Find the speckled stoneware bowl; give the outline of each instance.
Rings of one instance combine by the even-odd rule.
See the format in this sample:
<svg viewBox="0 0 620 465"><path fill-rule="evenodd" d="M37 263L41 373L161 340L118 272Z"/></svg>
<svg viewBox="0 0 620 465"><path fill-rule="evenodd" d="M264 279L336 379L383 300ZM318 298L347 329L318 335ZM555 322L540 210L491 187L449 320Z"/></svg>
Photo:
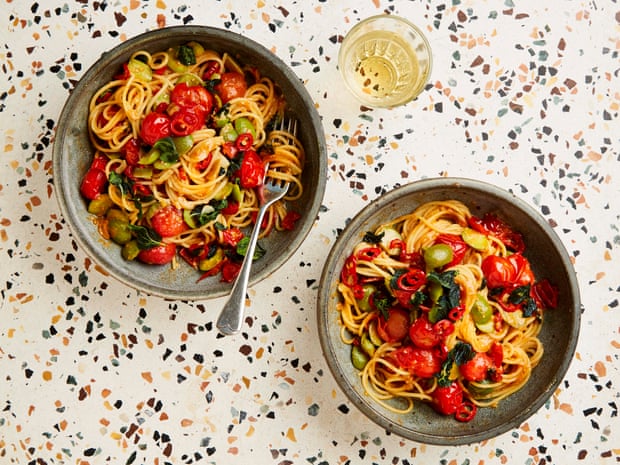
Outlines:
<svg viewBox="0 0 620 465"><path fill-rule="evenodd" d="M491 438L519 426L548 400L563 378L573 357L579 332L581 306L578 285L571 263L561 242L547 222L533 209L510 193L488 184L467 179L439 178L419 181L396 189L372 202L354 217L338 238L327 259L321 279L318 297L318 328L323 352L335 379L351 401L369 418L387 430L406 438L424 443L443 445L455 445L476 442ZM523 389L501 401L497 408L481 408L470 423L462 423L436 413L428 404L416 402L413 414L395 414L380 406L364 393L358 372L352 365L350 359L350 347L341 342L339 315L337 309L337 281L344 262L355 244L361 240L365 232L401 215L411 212L420 205L429 201L456 199L466 204L478 217L486 212L496 212L508 223L515 226L523 233L526 244L526 256L530 259L533 270L538 277L547 277L559 287L559 307L546 312L540 338L546 349L542 360Z"/></svg>
<svg viewBox="0 0 620 465"><path fill-rule="evenodd" d="M218 276L196 282L200 274L181 260L179 269L171 270L169 266L148 266L137 261L129 262L122 258L118 246L101 238L86 208L86 204L79 191L80 182L94 155L87 132L87 118L89 101L96 90L111 79L135 51L143 49L154 52L191 41L197 41L214 50L231 54L242 63L255 66L265 75L273 79L282 90L288 103L289 114L298 121L298 135L305 149L306 157L303 175L304 195L291 206L302 215L294 231L272 234L260 242L266 249L266 255L253 266L250 284L258 283L279 268L298 248L307 235L317 217L324 193L326 178L326 152L323 128L313 102L303 84L285 63L265 47L241 35L215 28L199 26L175 26L148 32L130 39L104 54L84 75L70 95L63 109L59 121L53 151L54 185L61 210L77 241L86 252L113 277L137 289L167 298L189 300L217 297L229 293L232 284L221 283Z"/></svg>

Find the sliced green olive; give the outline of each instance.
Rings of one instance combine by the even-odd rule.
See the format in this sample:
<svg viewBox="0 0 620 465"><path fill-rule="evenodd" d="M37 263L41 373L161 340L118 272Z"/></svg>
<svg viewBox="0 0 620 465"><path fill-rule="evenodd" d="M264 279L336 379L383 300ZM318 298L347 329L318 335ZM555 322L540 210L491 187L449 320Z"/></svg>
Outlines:
<svg viewBox="0 0 620 465"><path fill-rule="evenodd" d="M124 259L130 261L134 260L140 253L140 249L136 240L132 240L123 245L121 250L121 254Z"/></svg>
<svg viewBox="0 0 620 465"><path fill-rule="evenodd" d="M94 199L89 202L88 208L88 212L97 216L104 216L107 212L114 204L114 203L108 194L104 193L99 195Z"/></svg>
<svg viewBox="0 0 620 465"><path fill-rule="evenodd" d="M370 301L371 295L376 291L376 287L371 284L367 284L362 287L363 291L363 294L361 298L356 301L360 310L367 312L371 310L371 306Z"/></svg>
<svg viewBox="0 0 620 465"><path fill-rule="evenodd" d="M194 141L191 135L174 137L172 139L176 149L180 156L189 151L193 146Z"/></svg>
<svg viewBox="0 0 620 465"><path fill-rule="evenodd" d="M493 313L493 309L486 298L482 295L478 295L473 305L471 310L472 316L476 325L487 323L492 317Z"/></svg>
<svg viewBox="0 0 620 465"><path fill-rule="evenodd" d="M436 244L427 248L424 252L424 259L426 264L429 269L434 269L439 268L451 262L453 258L453 252L451 247L446 244Z"/></svg>
<svg viewBox="0 0 620 465"><path fill-rule="evenodd" d="M234 128L238 134L250 133L256 139L256 130L252 122L248 118L244 117L240 117L234 121Z"/></svg>
<svg viewBox="0 0 620 465"><path fill-rule="evenodd" d="M238 135L238 133L235 129L232 123L227 123L220 129L220 134L226 142L233 142L237 139Z"/></svg>
<svg viewBox="0 0 620 465"><path fill-rule="evenodd" d="M153 148L150 150L144 155L142 155L139 159L139 164L144 165L150 165L157 161L158 160L160 156L160 151L157 149Z"/></svg>
<svg viewBox="0 0 620 465"><path fill-rule="evenodd" d="M179 50L172 48L168 50L168 60L167 64L169 68L173 71L177 73L185 73L189 70L189 66L182 64L177 55Z"/></svg>
<svg viewBox="0 0 620 465"><path fill-rule="evenodd" d="M106 214L106 218L108 221L115 220L121 220L127 222L129 222L129 216L124 211L119 208L110 208Z"/></svg>
<svg viewBox="0 0 620 465"><path fill-rule="evenodd" d="M195 229L198 225L196 223L192 214L192 210L190 209L184 209L183 212L183 217L185 222L191 229Z"/></svg>
<svg viewBox="0 0 620 465"><path fill-rule="evenodd" d="M371 357L375 354L376 347L370 339L368 334L364 333L361 338L360 345L360 346L365 353Z"/></svg>
<svg viewBox="0 0 620 465"><path fill-rule="evenodd" d="M135 58L129 60L127 65L128 69L132 76L139 80L144 82L148 82L152 80L152 71L148 64Z"/></svg>
<svg viewBox="0 0 620 465"><path fill-rule="evenodd" d="M111 240L120 245L124 245L132 240L133 236L128 222L121 219L112 219L108 221L108 230Z"/></svg>
<svg viewBox="0 0 620 465"><path fill-rule="evenodd" d="M353 345L351 351L351 360L354 367L359 370L362 370L369 361L369 357L358 345Z"/></svg>
<svg viewBox="0 0 620 465"><path fill-rule="evenodd" d="M189 86L203 85L203 83L202 79L198 76L194 74L190 73L186 73L182 75L176 80L176 84L182 83L186 83Z"/></svg>
<svg viewBox="0 0 620 465"><path fill-rule="evenodd" d="M369 325L368 331L368 335L371 342L376 346L380 346L383 342L377 331L377 325L376 320L373 320Z"/></svg>
<svg viewBox="0 0 620 465"><path fill-rule="evenodd" d="M394 244L400 244L402 241L402 237L400 233L395 229L391 227L384 227L377 230L376 235L382 235L380 243L381 247L385 250L387 254L392 256L399 255L401 251L401 246L395 247Z"/></svg>
<svg viewBox="0 0 620 465"><path fill-rule="evenodd" d="M443 295L443 288L440 283L434 282L436 281L431 281L428 285L428 290L430 299L434 303L438 302L439 298Z"/></svg>
<svg viewBox="0 0 620 465"><path fill-rule="evenodd" d="M489 241L487 236L481 233L470 228L464 228L461 234L463 241L471 247L479 251L484 251L488 249L489 245Z"/></svg>
<svg viewBox="0 0 620 465"><path fill-rule="evenodd" d="M133 171L133 175L135 178L144 179L151 179L153 175L153 171L152 167L148 166L136 166Z"/></svg>
<svg viewBox="0 0 620 465"><path fill-rule="evenodd" d="M223 186L214 194L213 198L216 200L222 200L227 198L232 193L234 184L235 183L229 182Z"/></svg>
<svg viewBox="0 0 620 465"><path fill-rule="evenodd" d="M233 187L230 195L233 200L237 202L241 202L243 199L243 194L239 185L235 183L233 183Z"/></svg>

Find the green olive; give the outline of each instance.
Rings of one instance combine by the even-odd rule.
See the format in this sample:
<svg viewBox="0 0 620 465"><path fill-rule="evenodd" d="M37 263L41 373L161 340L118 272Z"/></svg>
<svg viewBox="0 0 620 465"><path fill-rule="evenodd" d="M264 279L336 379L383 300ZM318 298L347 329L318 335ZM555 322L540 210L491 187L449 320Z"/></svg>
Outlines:
<svg viewBox="0 0 620 465"><path fill-rule="evenodd" d="M88 206L88 212L97 216L104 216L107 212L114 204L112 200L108 194L104 193L97 196L95 199L91 200Z"/></svg>
<svg viewBox="0 0 620 465"><path fill-rule="evenodd" d="M108 231L111 239L116 243L122 246L132 240L133 236L128 222L120 219L112 219L108 221Z"/></svg>
<svg viewBox="0 0 620 465"><path fill-rule="evenodd" d="M361 338L360 345L360 346L366 354L367 354L372 357L374 355L376 348L369 336L368 333L364 333Z"/></svg>
<svg viewBox="0 0 620 465"><path fill-rule="evenodd" d="M129 218L126 212L122 210L119 208L110 208L106 214L106 218L108 221L115 220L121 220L127 222L129 222Z"/></svg>
<svg viewBox="0 0 620 465"><path fill-rule="evenodd" d="M453 258L453 252L451 247L445 244L436 244L424 250L424 259L426 264L429 269L434 269L439 268L451 262Z"/></svg>
<svg viewBox="0 0 620 465"><path fill-rule="evenodd" d="M472 317L477 328L481 331L487 333L492 333L495 329L493 318L493 307L489 303L485 296L481 295L478 295L471 309Z"/></svg>
<svg viewBox="0 0 620 465"><path fill-rule="evenodd" d="M371 295L376 291L376 287L371 284L367 284L363 286L363 294L362 298L357 300L357 303L360 310L366 312L371 310L370 299Z"/></svg>
<svg viewBox="0 0 620 465"><path fill-rule="evenodd" d="M484 251L488 249L489 245L489 241L486 235L483 234L470 228L464 228L461 234L463 241L471 247L475 249L480 251Z"/></svg>
<svg viewBox="0 0 620 465"><path fill-rule="evenodd" d="M121 254L124 259L130 261L134 260L140 253L140 249L136 240L132 240L125 244L124 244L121 250Z"/></svg>
<svg viewBox="0 0 620 465"><path fill-rule="evenodd" d="M369 361L369 357L358 345L353 345L351 352L351 359L353 366L359 370L362 370Z"/></svg>
<svg viewBox="0 0 620 465"><path fill-rule="evenodd" d="M241 117L234 121L234 128L238 134L249 133L251 134L253 138L256 138L256 129L252 123L249 119L245 117Z"/></svg>

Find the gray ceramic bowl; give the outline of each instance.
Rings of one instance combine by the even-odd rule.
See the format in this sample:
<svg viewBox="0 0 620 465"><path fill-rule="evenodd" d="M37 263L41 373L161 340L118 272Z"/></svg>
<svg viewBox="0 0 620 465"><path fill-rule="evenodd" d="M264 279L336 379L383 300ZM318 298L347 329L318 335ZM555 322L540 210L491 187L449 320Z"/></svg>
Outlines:
<svg viewBox="0 0 620 465"><path fill-rule="evenodd" d="M488 184L472 180L452 178L440 178L419 181L393 190L372 202L354 217L337 239L327 259L321 279L318 297L318 326L322 348L329 366L337 382L348 397L366 416L385 429L403 437L423 443L446 445L465 444L485 440L517 427L533 414L547 401L564 377L574 354L579 331L581 306L578 285L573 269L563 245L546 221L533 209L510 193ZM481 408L472 422L462 423L436 413L430 406L417 401L413 414L395 414L381 407L365 394L357 371L350 362L350 347L341 342L339 316L337 309L337 281L344 261L366 232L389 220L412 211L418 206L429 201L456 199L466 204L474 214L481 215L487 212L496 212L510 224L518 226L526 241L526 254L537 277L547 277L559 287L559 307L545 313L544 325L540 335L545 351L542 361L534 370L533 375L523 389L501 401L498 408Z"/></svg>
<svg viewBox="0 0 620 465"><path fill-rule="evenodd" d="M180 268L173 271L167 266L155 267L122 259L117 245L102 240L86 210L86 204L79 191L80 181L90 164L93 153L87 133L87 117L89 100L96 90L113 77L134 51L143 49L154 52L194 40L220 52L226 51L244 64L253 65L279 85L287 99L290 115L298 120L298 134L305 149L306 159L303 175L304 195L292 205L302 215L294 231L272 234L260 243L267 249L266 255L253 266L250 284L257 283L278 269L298 248L309 232L318 214L324 193L326 178L326 152L323 128L313 102L301 81L284 62L265 47L243 36L216 28L197 26L175 26L148 32L130 39L104 54L84 75L68 98L60 116L53 151L54 186L63 215L78 242L86 252L112 276L132 287L153 295L186 300L203 299L228 294L232 285L220 282L219 277L208 278L197 283L198 273L182 261Z"/></svg>

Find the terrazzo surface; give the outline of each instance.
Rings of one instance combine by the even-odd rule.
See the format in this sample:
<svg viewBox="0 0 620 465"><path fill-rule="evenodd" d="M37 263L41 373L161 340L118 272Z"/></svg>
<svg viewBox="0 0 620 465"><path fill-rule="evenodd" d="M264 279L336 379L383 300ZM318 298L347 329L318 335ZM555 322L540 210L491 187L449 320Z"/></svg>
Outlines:
<svg viewBox="0 0 620 465"><path fill-rule="evenodd" d="M616 1L327 1L188 1L181 4L167 0L29 2L0 0L0 77L0 407L0 464L313 464L425 464L458 465L620 463L620 367L620 270L620 4ZM59 113L71 89L100 54L140 32L178 24L218 26L250 37L275 52L303 80L322 118L328 147L327 190L316 226L294 256L270 278L249 289L252 306L241 334L224 339L213 325L224 298L198 302L170 301L144 294L106 276L76 244L62 218L54 194L51 150ZM396 186L435 176L460 176L487 181L518 194L552 225L568 251L577 274L583 306L580 340L568 373L548 403L518 428L481 443L459 447L423 445L389 434L362 416L339 389L323 358L318 342L315 305L317 285L327 253L343 226L364 204ZM349 95L339 78L336 62L340 39L357 20L386 11L408 17L426 32L433 48L434 64L430 84L416 101L394 110L364 109Z"/></svg>

